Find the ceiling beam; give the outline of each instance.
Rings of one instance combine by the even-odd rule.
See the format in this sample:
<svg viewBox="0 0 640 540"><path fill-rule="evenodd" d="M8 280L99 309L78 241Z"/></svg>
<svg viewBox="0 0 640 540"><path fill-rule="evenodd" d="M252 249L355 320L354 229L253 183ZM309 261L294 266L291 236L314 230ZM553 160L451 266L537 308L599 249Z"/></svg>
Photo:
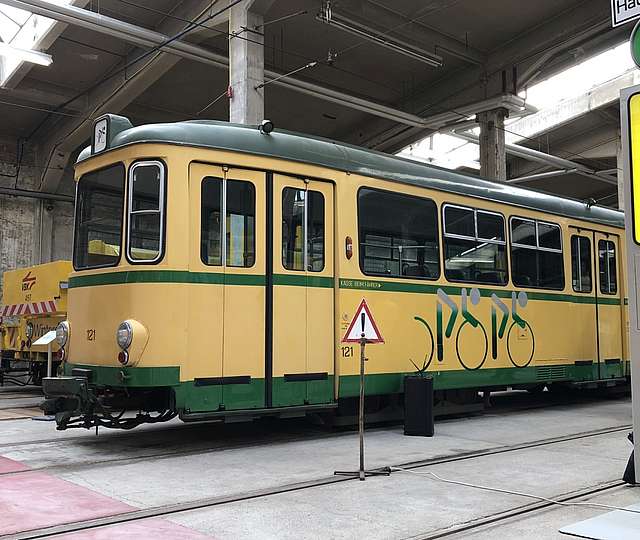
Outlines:
<svg viewBox="0 0 640 540"><path fill-rule="evenodd" d="M558 130L563 126L593 111L608 115L606 116L608 124L614 119L617 126L620 123L619 116L604 112L603 109L619 102L621 89L640 84L640 70L634 69L591 89L585 93L569 99L565 99L532 115L520 119L510 125L507 137L507 142L517 142L521 139L539 136Z"/></svg>
<svg viewBox="0 0 640 540"><path fill-rule="evenodd" d="M32 49L38 51L45 51L49 49L55 41L67 27L67 24L56 21L47 32L40 36L34 31L35 37L35 41L29 44ZM18 85L29 72L34 65L23 61L19 66L7 79L3 84L3 88L16 88ZM26 25L25 31L33 31L32 29L42 25L42 21L33 20ZM69 5L81 8L85 7L89 0L72 0ZM32 17L43 17L32 11ZM1 3L8 5L6 1Z"/></svg>
<svg viewBox="0 0 640 540"><path fill-rule="evenodd" d="M93 120L98 116L107 112L116 113L120 111L146 90L180 61L180 57L159 50L133 67L134 74L123 73L113 77L87 92L89 107L81 116L62 120L50 118L39 132L38 142L40 142L39 155L43 172L39 187L41 191L56 192L62 179L65 169L72 154L89 139ZM182 3L174 13L182 19L194 20L209 13L212 1L206 0ZM164 34L174 35L185 29L185 23L169 17L156 30ZM212 20L207 23L213 26L226 20L226 14L218 20ZM227 0L216 3L216 10L222 9ZM134 57L144 53L145 49L138 49L133 52ZM198 33L197 38L205 38Z"/></svg>
<svg viewBox="0 0 640 540"><path fill-rule="evenodd" d="M392 35L398 34L404 37L409 37L420 43L434 43L436 54L448 55L462 60L470 64L481 65L485 63L487 59L486 53L470 45L428 25L424 21L428 13L414 17L408 17L392 7L393 3L383 3L376 0L367 0L363 7L363 14L373 20L381 20L385 22L386 32Z"/></svg>
<svg viewBox="0 0 640 540"><path fill-rule="evenodd" d="M0 95L5 99L18 99L23 102L36 106L45 107L57 107L71 100L77 93L76 91L50 83L27 77L25 77L22 84L16 88L8 88L0 87ZM62 112L76 112L86 110L89 104L85 96L68 103L62 110Z"/></svg>
<svg viewBox="0 0 640 540"><path fill-rule="evenodd" d="M490 52L484 66L464 66L433 84L425 85L417 90L405 106L423 116L453 109L461 103L478 101L483 97L502 91L502 70L510 72L515 65L520 73L528 67L549 48L554 47L566 53L580 44L617 30L610 28L608 7L598 0L586 0L579 3L579 9L573 7L533 26L513 39L500 45ZM365 125L344 134L343 138L368 147L390 152L394 152L429 134L428 130L404 126L390 126L385 122L373 120ZM355 140L351 135L355 132L372 134L364 140ZM567 24L567 20L571 20L573 24Z"/></svg>

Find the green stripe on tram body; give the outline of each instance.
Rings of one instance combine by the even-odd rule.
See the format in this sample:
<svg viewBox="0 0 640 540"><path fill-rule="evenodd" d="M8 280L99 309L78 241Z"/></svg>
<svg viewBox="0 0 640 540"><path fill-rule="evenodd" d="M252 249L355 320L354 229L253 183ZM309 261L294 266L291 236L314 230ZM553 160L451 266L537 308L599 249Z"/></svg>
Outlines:
<svg viewBox="0 0 640 540"><path fill-rule="evenodd" d="M122 284L145 283L223 284L245 286L264 286L266 282L265 275L230 274L207 272L198 272L167 270L135 270L104 273L70 277L69 288ZM440 288L447 294L460 295L464 287L434 284L403 283L392 281L385 281L341 278L338 285L342 289L351 289L371 291L416 293L435 295ZM620 298L544 292L528 291L527 295L530 300L566 302L585 304L612 305L622 305ZM333 288L335 284L334 277L288 274L273 274L273 284L280 286L300 286L326 288ZM493 293L502 298L510 298L513 291L502 289L490 289L477 287L482 297L490 297ZM471 283L468 287L476 287Z"/></svg>
<svg viewBox="0 0 640 540"><path fill-rule="evenodd" d="M404 283L392 281L384 281L360 279L347 279L341 278L338 285L342 289L351 289L371 291L415 293L422 294L437 294L438 288L448 294L459 295L463 289L477 288L482 297L490 297L493 293L502 298L511 298L513 290L481 288L474 284L470 284L466 287L451 286L451 285ZM561 293L552 293L532 291L527 291L528 300L552 301L591 304L608 305L621 305L620 298L613 298L576 295Z"/></svg>
<svg viewBox="0 0 640 540"><path fill-rule="evenodd" d="M255 286L263 286L267 283L265 275L205 272L198 272L167 270L137 270L135 271L123 271L74 276L69 279L69 288L74 288L109 285L143 283L207 284L217 284ZM328 288L334 288L334 278L321 276L286 274L274 274L273 279L274 285L297 286Z"/></svg>

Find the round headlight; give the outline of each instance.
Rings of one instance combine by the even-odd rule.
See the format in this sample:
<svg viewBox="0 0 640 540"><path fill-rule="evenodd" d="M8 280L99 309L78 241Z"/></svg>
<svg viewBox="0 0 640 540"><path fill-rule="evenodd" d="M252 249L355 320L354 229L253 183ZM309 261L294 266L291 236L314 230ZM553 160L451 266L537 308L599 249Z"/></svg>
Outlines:
<svg viewBox="0 0 640 540"><path fill-rule="evenodd" d="M27 338L27 339L31 339L33 336L34 331L34 327L32 322L28 322L26 325L25 330L25 334Z"/></svg>
<svg viewBox="0 0 640 540"><path fill-rule="evenodd" d="M56 340L59 346L60 347L64 347L67 343L69 336L69 325L68 321L61 321L56 328Z"/></svg>
<svg viewBox="0 0 640 540"><path fill-rule="evenodd" d="M123 350L128 349L131 344L133 337L133 331L132 327L130 323L124 320L119 326L117 330L116 337L118 346Z"/></svg>

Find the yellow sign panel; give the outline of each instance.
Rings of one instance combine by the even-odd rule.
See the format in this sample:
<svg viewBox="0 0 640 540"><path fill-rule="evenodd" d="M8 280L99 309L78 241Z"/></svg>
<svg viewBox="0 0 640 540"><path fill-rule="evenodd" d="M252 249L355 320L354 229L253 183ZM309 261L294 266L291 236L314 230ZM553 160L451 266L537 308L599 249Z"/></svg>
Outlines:
<svg viewBox="0 0 640 540"><path fill-rule="evenodd" d="M56 261L52 262L5 272L3 276L3 296L0 304L7 305L55 301L58 311L66 311L66 289L61 289L61 282L67 282L72 268L70 261Z"/></svg>
<svg viewBox="0 0 640 540"><path fill-rule="evenodd" d="M635 94L630 98L629 105L629 134L630 146L631 168L631 180L633 219L633 236L635 243L640 244L640 94Z"/></svg>

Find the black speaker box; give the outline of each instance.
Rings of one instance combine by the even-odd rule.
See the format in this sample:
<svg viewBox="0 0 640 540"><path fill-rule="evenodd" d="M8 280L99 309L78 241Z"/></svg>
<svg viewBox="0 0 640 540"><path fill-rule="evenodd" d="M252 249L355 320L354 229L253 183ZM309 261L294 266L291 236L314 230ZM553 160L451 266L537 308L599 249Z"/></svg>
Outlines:
<svg viewBox="0 0 640 540"><path fill-rule="evenodd" d="M434 386L432 377L410 376L406 376L404 380L404 434L414 436L423 436L432 437L434 434Z"/></svg>

